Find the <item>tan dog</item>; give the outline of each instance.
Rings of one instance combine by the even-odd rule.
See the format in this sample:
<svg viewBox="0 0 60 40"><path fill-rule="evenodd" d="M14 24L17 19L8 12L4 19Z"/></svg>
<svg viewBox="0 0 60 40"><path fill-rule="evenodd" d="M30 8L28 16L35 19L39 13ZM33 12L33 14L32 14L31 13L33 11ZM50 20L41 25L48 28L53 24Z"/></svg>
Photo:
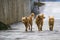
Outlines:
<svg viewBox="0 0 60 40"><path fill-rule="evenodd" d="M35 14L33 13L28 17L29 21L29 30L30 28L32 32L32 27Z"/></svg>
<svg viewBox="0 0 60 40"><path fill-rule="evenodd" d="M22 17L22 21L24 24L26 29L24 30L27 31L29 26L29 21L27 17Z"/></svg>
<svg viewBox="0 0 60 40"><path fill-rule="evenodd" d="M49 16L49 27L50 31L53 31L54 21L54 17L53 16Z"/></svg>
<svg viewBox="0 0 60 40"><path fill-rule="evenodd" d="M36 22L38 29L38 31L42 31L43 21L44 17L45 19L44 14L38 14L40 15L36 16Z"/></svg>
<svg viewBox="0 0 60 40"><path fill-rule="evenodd" d="M32 32L32 22L34 17L34 13L33 12L30 16L26 17L22 17L22 21L24 24L26 28L25 30L27 31L28 28L31 29Z"/></svg>

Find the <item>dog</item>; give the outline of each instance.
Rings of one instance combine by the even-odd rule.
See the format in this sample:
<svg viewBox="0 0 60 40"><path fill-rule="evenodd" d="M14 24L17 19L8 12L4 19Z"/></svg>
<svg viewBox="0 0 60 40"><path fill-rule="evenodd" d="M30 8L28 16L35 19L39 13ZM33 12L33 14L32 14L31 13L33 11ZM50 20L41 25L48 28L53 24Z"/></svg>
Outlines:
<svg viewBox="0 0 60 40"><path fill-rule="evenodd" d="M42 27L44 22L43 21L44 17L45 19L44 14L40 14L36 16L36 22L38 29L38 31L42 31Z"/></svg>
<svg viewBox="0 0 60 40"><path fill-rule="evenodd" d="M54 16L49 16L49 30L52 31L53 31L54 23Z"/></svg>
<svg viewBox="0 0 60 40"><path fill-rule="evenodd" d="M29 26L29 21L27 17L22 17L22 22L25 26L25 31L27 31Z"/></svg>
<svg viewBox="0 0 60 40"><path fill-rule="evenodd" d="M32 27L34 15L34 13L33 13L27 17L22 17L22 21L24 24L26 29L24 30L27 31L29 27L29 31L30 29L32 32Z"/></svg>
<svg viewBox="0 0 60 40"><path fill-rule="evenodd" d="M28 16L29 24L29 30L30 28L32 32L32 30L33 20L34 20L35 14L33 13L32 12L30 16Z"/></svg>

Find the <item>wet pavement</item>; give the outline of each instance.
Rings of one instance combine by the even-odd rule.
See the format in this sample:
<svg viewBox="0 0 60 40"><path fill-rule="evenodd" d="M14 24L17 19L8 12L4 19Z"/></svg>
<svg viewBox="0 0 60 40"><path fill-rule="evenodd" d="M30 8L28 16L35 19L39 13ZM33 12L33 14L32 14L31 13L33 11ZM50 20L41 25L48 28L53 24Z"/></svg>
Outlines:
<svg viewBox="0 0 60 40"><path fill-rule="evenodd" d="M40 33L37 29L37 27L35 23L33 25L33 31L31 33L30 29L28 32L25 32L25 29L24 24L23 24L20 22L16 24L11 25L11 26L13 29L14 30L9 30L3 31L5 30L1 31L0 32L0 40L60 40L60 22L58 18L57 20L55 20L54 30L53 31L49 31L48 24L46 21L44 22L43 31L40 31Z"/></svg>
<svg viewBox="0 0 60 40"><path fill-rule="evenodd" d="M37 27L35 23L35 21L34 19L33 26L33 31L31 33L30 29L28 32L25 32L25 28L23 23L20 22L12 25L11 24L12 30L6 30L0 31L0 40L60 40L60 19L55 19L54 30L53 31L49 31L48 20L46 20L47 18L44 20L43 31L39 31L38 32ZM50 13L46 14L47 15ZM51 12L51 14L52 14L52 13ZM57 18L57 17L56 16L56 18Z"/></svg>

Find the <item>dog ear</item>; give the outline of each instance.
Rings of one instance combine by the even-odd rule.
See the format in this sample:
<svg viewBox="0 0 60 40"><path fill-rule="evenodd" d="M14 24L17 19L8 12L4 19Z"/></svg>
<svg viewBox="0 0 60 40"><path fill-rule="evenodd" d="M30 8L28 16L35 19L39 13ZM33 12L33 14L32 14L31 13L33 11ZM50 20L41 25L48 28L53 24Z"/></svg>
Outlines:
<svg viewBox="0 0 60 40"><path fill-rule="evenodd" d="M38 15L38 18L40 18L40 15Z"/></svg>

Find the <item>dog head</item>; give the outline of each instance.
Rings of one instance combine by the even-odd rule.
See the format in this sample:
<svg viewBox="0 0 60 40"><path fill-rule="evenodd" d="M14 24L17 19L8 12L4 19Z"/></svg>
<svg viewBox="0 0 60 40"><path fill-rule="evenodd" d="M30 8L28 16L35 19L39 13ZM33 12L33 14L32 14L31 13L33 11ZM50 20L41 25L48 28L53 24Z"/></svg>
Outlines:
<svg viewBox="0 0 60 40"><path fill-rule="evenodd" d="M42 14L39 14L41 18L45 19L43 18L45 18L44 14L40 13Z"/></svg>

